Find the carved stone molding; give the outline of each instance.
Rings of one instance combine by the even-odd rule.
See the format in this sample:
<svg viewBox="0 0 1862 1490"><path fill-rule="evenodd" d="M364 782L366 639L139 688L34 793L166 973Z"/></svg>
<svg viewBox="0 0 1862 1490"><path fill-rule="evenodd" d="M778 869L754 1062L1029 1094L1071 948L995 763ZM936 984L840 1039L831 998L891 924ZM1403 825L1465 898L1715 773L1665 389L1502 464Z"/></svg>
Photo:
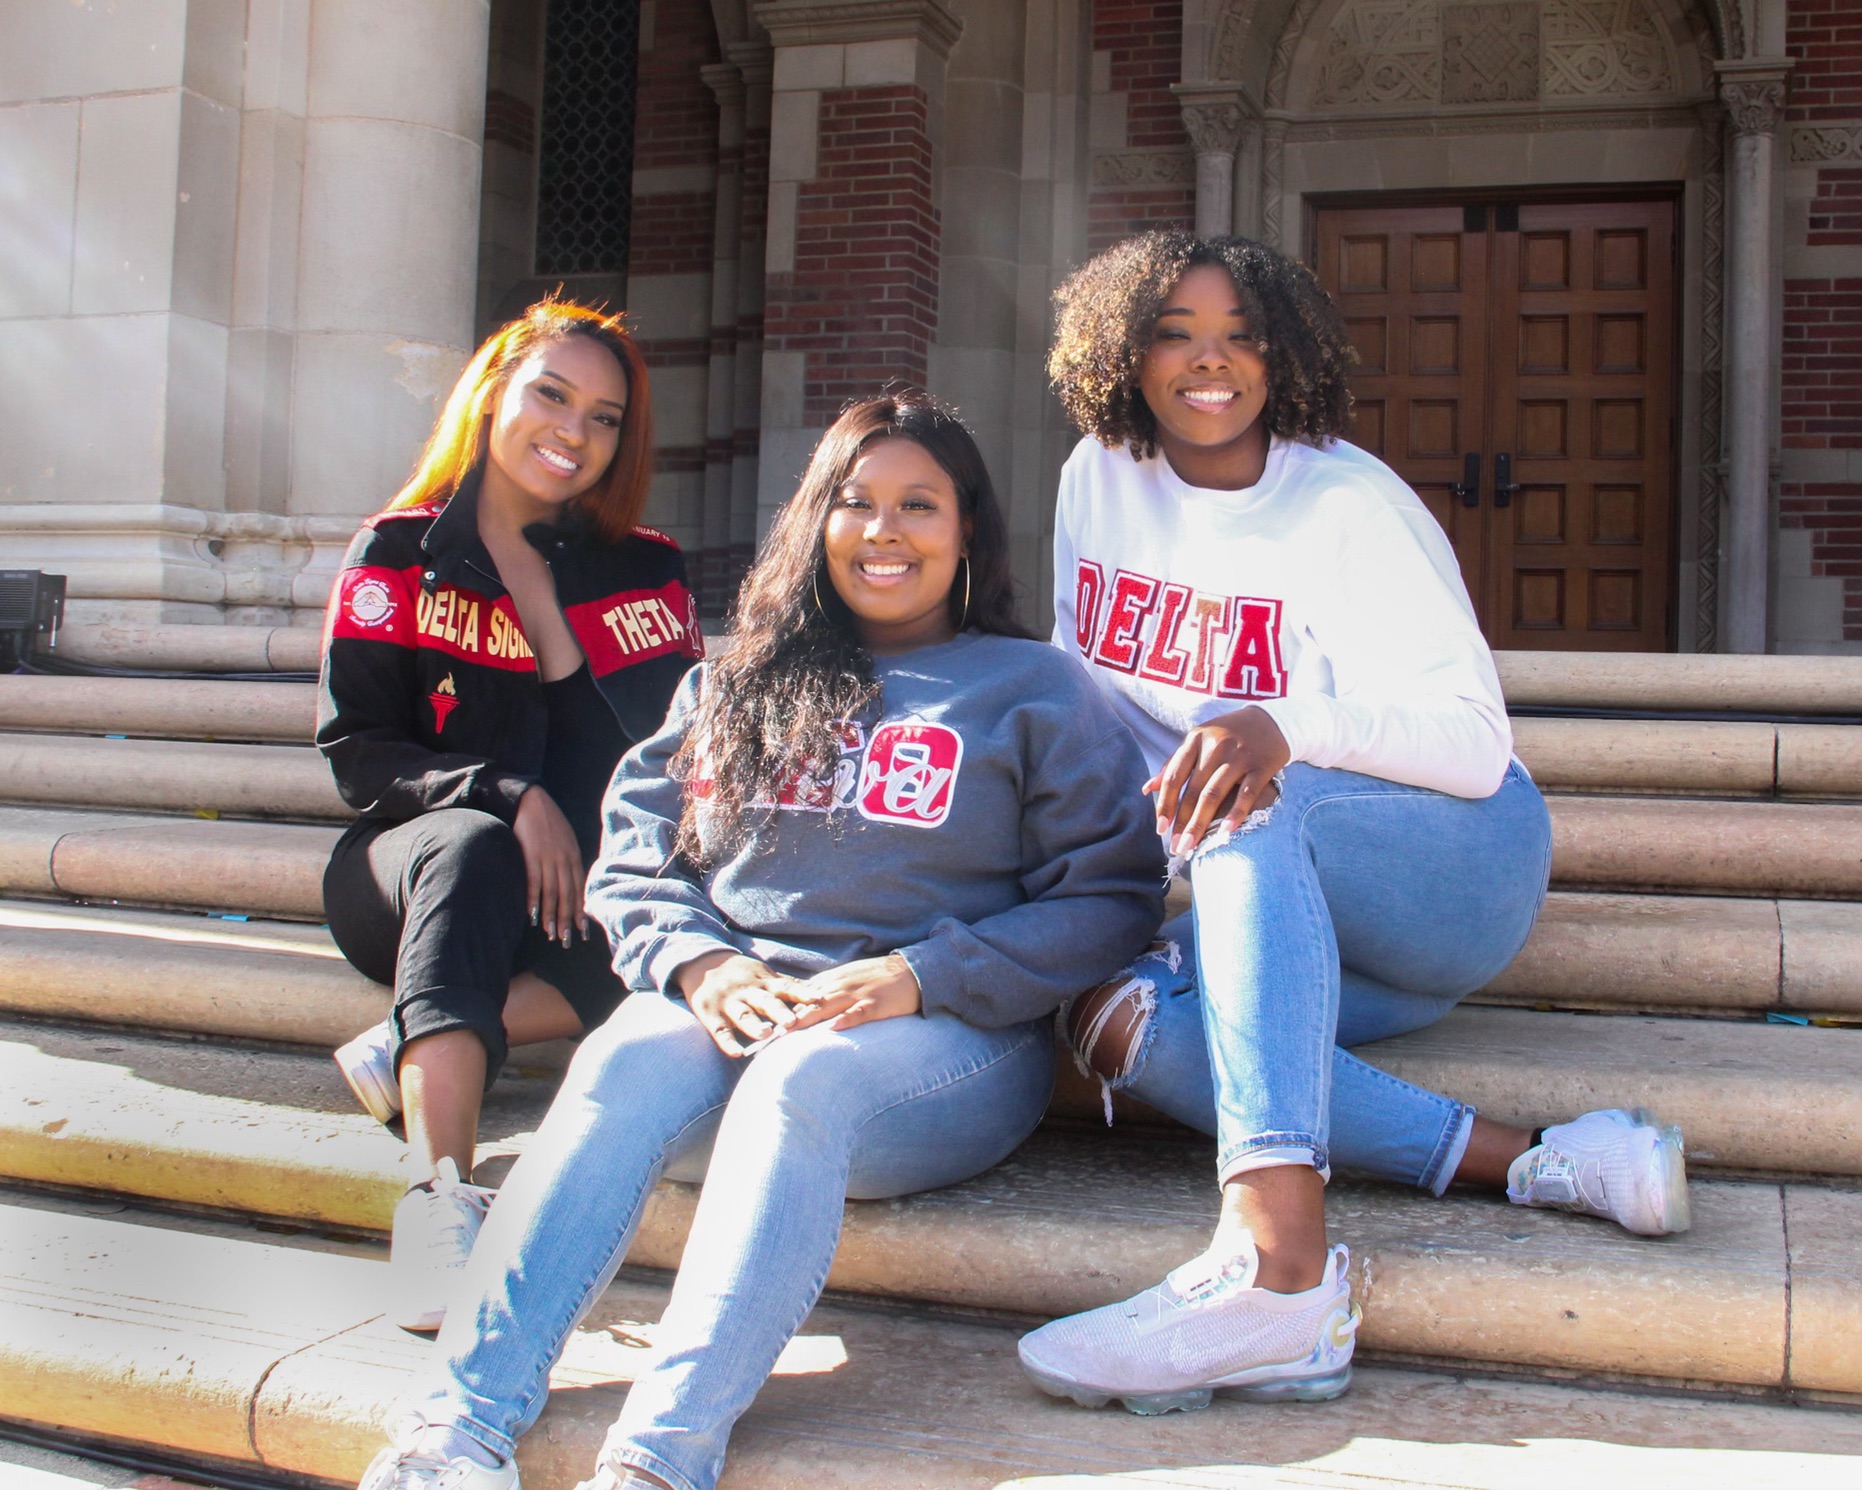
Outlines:
<svg viewBox="0 0 1862 1490"><path fill-rule="evenodd" d="M1194 184L1195 178L1195 162L1193 157L1179 152L1156 152L1128 151L1099 154L1094 157L1091 170L1091 185L1098 187L1177 186Z"/></svg>
<svg viewBox="0 0 1862 1490"><path fill-rule="evenodd" d="M1563 101L1673 95L1680 75L1672 40L1655 13L1655 0L1344 0L1318 39L1312 103L1335 108L1366 109L1556 100ZM1291 56L1312 20L1312 6L1297 5L1274 56L1269 102L1282 106Z"/></svg>
<svg viewBox="0 0 1862 1490"><path fill-rule="evenodd" d="M1441 98L1444 103L1516 102L1536 100L1540 92L1540 9L1535 0L1507 0L1503 3L1451 4L1441 9Z"/></svg>
<svg viewBox="0 0 1862 1490"><path fill-rule="evenodd" d="M1784 110L1789 63L1722 63L1718 69L1721 101L1736 132L1742 135L1771 134L1776 131Z"/></svg>
<svg viewBox="0 0 1862 1490"><path fill-rule="evenodd" d="M1792 129L1789 145L1789 159L1795 163L1839 163L1862 162L1862 123L1825 123Z"/></svg>
<svg viewBox="0 0 1862 1490"><path fill-rule="evenodd" d="M963 22L938 0L768 0L753 7L756 19L766 28L776 46L845 43L908 37L926 44L939 58L946 59L963 29Z"/></svg>
<svg viewBox="0 0 1862 1490"><path fill-rule="evenodd" d="M1243 127L1256 114L1237 88L1190 84L1173 84L1170 91L1178 98L1186 130L1198 155L1213 153L1233 154L1237 150Z"/></svg>
<svg viewBox="0 0 1862 1490"><path fill-rule="evenodd" d="M720 107L728 109L742 104L745 92L744 80L741 70L732 63L705 64L700 69L701 77L713 94Z"/></svg>

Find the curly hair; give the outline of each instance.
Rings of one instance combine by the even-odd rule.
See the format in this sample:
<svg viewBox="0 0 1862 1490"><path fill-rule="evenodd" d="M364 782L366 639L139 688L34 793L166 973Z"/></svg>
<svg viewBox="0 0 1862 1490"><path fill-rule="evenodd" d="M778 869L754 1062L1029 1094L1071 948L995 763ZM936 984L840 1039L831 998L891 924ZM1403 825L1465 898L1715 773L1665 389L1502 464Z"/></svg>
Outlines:
<svg viewBox="0 0 1862 1490"><path fill-rule="evenodd" d="M867 447L886 438L909 439L925 450L950 477L969 528L967 582L947 599L952 627L1021 638L1033 637L1018 617L1006 525L985 464L970 432L955 415L922 392L905 390L849 405L820 439L794 497L780 511L739 593L730 624L735 639L729 652L708 666L704 692L669 774L688 784L675 849L688 863L704 867L756 837L750 809L796 783L815 780L838 758L841 723L858 719L880 698L871 656L856 635L852 613L835 590L825 562L825 530L832 507ZM697 778L703 777L704 835L699 833Z"/></svg>
<svg viewBox="0 0 1862 1490"><path fill-rule="evenodd" d="M1333 301L1309 269L1264 244L1238 237L1199 238L1180 230L1155 230L1122 241L1080 266L1056 291L1057 324L1047 372L1071 422L1110 449L1126 444L1141 459L1157 451L1157 421L1139 389L1139 376L1163 301L1187 270L1207 263L1225 268L1238 289L1250 331L1267 365L1268 395L1263 416L1271 433L1313 445L1347 431L1351 408L1346 371L1357 360Z"/></svg>

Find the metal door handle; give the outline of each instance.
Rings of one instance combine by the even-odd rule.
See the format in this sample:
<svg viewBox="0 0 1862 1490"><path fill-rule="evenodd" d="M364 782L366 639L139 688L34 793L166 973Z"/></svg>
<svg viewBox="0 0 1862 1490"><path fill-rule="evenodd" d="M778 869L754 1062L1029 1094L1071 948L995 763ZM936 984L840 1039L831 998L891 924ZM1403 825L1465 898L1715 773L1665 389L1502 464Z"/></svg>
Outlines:
<svg viewBox="0 0 1862 1490"><path fill-rule="evenodd" d="M1512 481L1512 454L1505 452L1495 454L1495 462L1494 507L1501 508L1509 506L1514 495L1521 490L1521 485Z"/></svg>
<svg viewBox="0 0 1862 1490"><path fill-rule="evenodd" d="M1451 484L1450 490L1461 500L1463 506L1471 508L1478 506L1480 481L1480 457L1477 451L1464 454L1464 476L1461 482Z"/></svg>

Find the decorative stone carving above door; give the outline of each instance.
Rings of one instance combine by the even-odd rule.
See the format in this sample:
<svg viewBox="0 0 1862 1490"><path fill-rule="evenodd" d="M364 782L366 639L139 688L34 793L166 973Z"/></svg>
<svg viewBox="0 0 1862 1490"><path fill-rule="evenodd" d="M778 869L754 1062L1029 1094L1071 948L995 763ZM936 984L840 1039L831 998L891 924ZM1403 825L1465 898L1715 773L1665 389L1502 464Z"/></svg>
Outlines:
<svg viewBox="0 0 1862 1490"><path fill-rule="evenodd" d="M1384 111L1393 107L1654 98L1678 92L1680 73L1670 32L1658 19L1649 0L1481 0L1472 4L1447 0L1343 0L1321 39L1308 105L1330 111Z"/></svg>

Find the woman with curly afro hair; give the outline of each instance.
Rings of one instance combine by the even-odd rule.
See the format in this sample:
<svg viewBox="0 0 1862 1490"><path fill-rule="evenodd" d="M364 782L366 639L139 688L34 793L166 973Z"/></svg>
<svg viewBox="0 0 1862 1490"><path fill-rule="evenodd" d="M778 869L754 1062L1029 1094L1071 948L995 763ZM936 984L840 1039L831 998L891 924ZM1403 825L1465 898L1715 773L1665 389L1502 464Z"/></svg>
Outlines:
<svg viewBox="0 0 1862 1490"><path fill-rule="evenodd" d="M1323 1199L1332 1164L1439 1194L1453 1181L1504 1188L1513 1202L1589 1213L1651 1235L1690 1224L1679 1134L1639 1112L1595 1112L1546 1130L1506 1126L1371 1067L1346 1048L1428 1026L1503 969L1524 943L1548 883L1551 832L1544 802L1517 760L1496 673L1445 536L1414 493L1379 459L1348 444L1350 346L1335 307L1310 271L1261 243L1160 230L1116 244L1062 285L1049 375L1083 438L1062 472L1056 530L1056 644L1078 657L1141 743L1164 844L1190 879L1193 908L1128 969L1072 1001L1066 1027L1085 1070L1216 1138L1221 1214L1209 1249L1133 1299L1048 1324L1021 1341L1023 1366L1048 1393L1144 1413L1201 1407L1224 1388L1255 1399L1327 1400L1347 1389L1356 1327L1344 1247L1328 1247Z"/></svg>

